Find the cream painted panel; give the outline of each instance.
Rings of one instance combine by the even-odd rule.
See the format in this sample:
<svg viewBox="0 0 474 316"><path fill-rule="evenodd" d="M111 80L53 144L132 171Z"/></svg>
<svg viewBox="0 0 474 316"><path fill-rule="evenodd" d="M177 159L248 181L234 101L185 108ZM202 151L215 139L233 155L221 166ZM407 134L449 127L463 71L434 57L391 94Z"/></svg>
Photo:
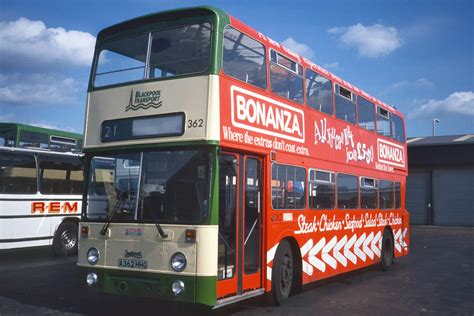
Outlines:
<svg viewBox="0 0 474 316"><path fill-rule="evenodd" d="M207 131L208 139L216 140L220 140L220 114L221 116L220 109L220 96L219 91L220 87L219 82L219 75L210 75L209 78L209 93L208 120L209 124L207 124Z"/></svg>
<svg viewBox="0 0 474 316"><path fill-rule="evenodd" d="M81 226L89 226L89 238L80 238L78 260L78 266L90 266L87 262L87 250L91 247L96 247L101 254L99 261L96 266L114 269L118 269L118 259L125 259L125 251L141 252L142 259L148 260L148 269L126 269L130 270L177 274L170 268L170 260L173 254L179 251L185 254L187 259L187 268L179 274L205 276L215 276L217 272L217 226L166 225L161 225L168 237L163 240L159 234L155 225L151 224L133 224L111 223L106 237L99 234L103 223L81 223ZM185 229L195 228L197 232L197 238L196 243L186 243L185 238Z"/></svg>
<svg viewBox="0 0 474 316"><path fill-rule="evenodd" d="M86 114L84 146L88 148L103 146L111 146L131 144L146 144L160 142L204 140L219 140L219 95L218 76L212 75L142 83L95 91L89 93ZM100 131L102 122L106 120L163 114L175 112L185 112L186 121L203 119L203 126L195 128L186 127L183 136L164 137L129 141L121 141L106 143L100 143ZM136 110L126 110L127 105L137 92L155 91L160 90L161 106L157 108L151 107L147 109L140 108Z"/></svg>

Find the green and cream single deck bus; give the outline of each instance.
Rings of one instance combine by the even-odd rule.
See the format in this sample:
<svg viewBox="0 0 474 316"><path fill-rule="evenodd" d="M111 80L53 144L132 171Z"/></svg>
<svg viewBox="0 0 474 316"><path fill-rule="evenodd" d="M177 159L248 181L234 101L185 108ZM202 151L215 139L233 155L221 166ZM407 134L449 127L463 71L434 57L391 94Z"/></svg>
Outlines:
<svg viewBox="0 0 474 316"><path fill-rule="evenodd" d="M80 281L84 286L112 294L150 297L217 307L268 292L279 305L305 284L374 264L387 269L396 258L407 254L409 247L408 214L404 206L407 169L404 117L396 108L384 103L216 8L198 7L146 15L106 28L98 34L88 91L84 138L85 189L79 242L78 267Z"/></svg>
<svg viewBox="0 0 474 316"><path fill-rule="evenodd" d="M0 146L8 147L37 149L44 149L59 152L80 152L82 149L82 135L75 133L34 126L18 123L12 123L0 122Z"/></svg>

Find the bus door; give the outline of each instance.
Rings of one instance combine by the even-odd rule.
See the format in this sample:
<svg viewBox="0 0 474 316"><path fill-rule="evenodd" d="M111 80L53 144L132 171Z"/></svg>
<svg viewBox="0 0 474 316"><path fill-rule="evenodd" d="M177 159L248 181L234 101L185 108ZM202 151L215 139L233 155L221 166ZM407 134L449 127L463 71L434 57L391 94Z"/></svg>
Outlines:
<svg viewBox="0 0 474 316"><path fill-rule="evenodd" d="M262 207L262 189L263 185L262 170L262 159L255 156L237 153L222 153L219 162L219 226L218 259L218 283L217 290L218 298L233 295L238 295L250 290L261 288L261 239L262 233L261 229Z"/></svg>

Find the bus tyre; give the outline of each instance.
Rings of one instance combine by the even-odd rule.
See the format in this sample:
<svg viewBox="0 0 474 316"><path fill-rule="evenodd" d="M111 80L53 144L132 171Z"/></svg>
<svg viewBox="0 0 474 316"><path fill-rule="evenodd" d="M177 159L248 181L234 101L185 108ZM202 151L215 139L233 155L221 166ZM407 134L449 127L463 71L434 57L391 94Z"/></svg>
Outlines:
<svg viewBox="0 0 474 316"><path fill-rule="evenodd" d="M272 276L272 293L273 303L276 305L281 305L285 303L289 296L290 292L292 288L293 278L293 272L294 265L292 252L290 244L284 239L280 244L277 250L275 258L273 263Z"/></svg>
<svg viewBox="0 0 474 316"><path fill-rule="evenodd" d="M383 234L382 241L381 262L381 267L383 271L387 271L389 269L393 262L394 257L393 252L394 248L393 239L391 234L389 230L385 230Z"/></svg>
<svg viewBox="0 0 474 316"><path fill-rule="evenodd" d="M56 256L68 256L77 254L78 240L78 224L74 222L70 221L65 222L61 223L57 230L53 240L53 251Z"/></svg>

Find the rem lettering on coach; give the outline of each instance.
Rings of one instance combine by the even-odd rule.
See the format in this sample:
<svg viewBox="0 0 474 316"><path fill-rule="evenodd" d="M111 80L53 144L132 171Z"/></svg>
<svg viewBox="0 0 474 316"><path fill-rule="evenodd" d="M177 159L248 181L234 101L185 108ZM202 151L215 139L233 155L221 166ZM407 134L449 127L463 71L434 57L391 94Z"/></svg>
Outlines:
<svg viewBox="0 0 474 316"><path fill-rule="evenodd" d="M231 86L232 123L234 126L248 130L297 142L304 143L305 139L304 130L304 115L303 111L272 99L252 92L235 86Z"/></svg>

